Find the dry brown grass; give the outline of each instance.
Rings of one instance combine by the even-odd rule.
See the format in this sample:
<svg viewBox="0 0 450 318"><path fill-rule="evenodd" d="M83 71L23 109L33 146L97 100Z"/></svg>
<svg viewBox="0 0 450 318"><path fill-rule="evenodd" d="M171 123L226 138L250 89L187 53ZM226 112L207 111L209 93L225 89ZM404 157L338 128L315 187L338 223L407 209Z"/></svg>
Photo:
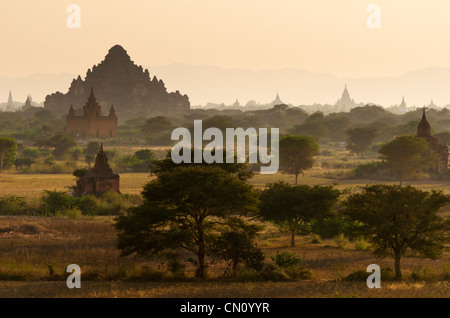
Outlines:
<svg viewBox="0 0 450 318"><path fill-rule="evenodd" d="M349 282L339 281L340 278L358 270L365 270L369 264L378 263L382 268L393 267L393 259L378 260L368 251L356 250L351 242L345 249L337 248L333 241L325 240L319 244L310 244L310 236L299 236L295 248L289 246L289 234L280 232L272 226L267 227L257 241L270 262L269 256L286 250L302 257L304 266L311 270L312 276L310 280L294 282L249 282L245 283L231 282L214 279L223 273L224 267L211 267L209 274L212 279L204 284L191 279L185 282L167 281L148 282L142 281L142 272L145 266L155 269L165 269L160 260L147 261L130 257L123 258L119 257L119 251L115 248L116 236L111 217L75 220L38 217L1 217L0 222L0 249L2 253L0 259L0 280L13 279L17 281L1 281L0 297L295 297L450 297L450 283L432 278L420 282L409 279L412 269L420 265L428 270L430 277L437 277L450 262L449 253L439 260L424 259L414 255L409 255L402 260L406 282L382 281L382 288L378 290L369 290L364 282ZM78 264L82 269L82 288L78 290L70 290L65 286L66 266L73 263ZM187 277L193 277L193 266L188 266ZM139 281L130 281L131 277Z"/></svg>

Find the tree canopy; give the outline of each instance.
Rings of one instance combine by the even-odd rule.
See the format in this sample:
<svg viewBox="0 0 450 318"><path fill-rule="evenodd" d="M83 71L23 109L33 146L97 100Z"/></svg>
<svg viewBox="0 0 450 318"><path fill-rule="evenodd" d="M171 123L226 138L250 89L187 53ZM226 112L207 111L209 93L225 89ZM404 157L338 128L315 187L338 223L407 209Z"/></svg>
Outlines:
<svg viewBox="0 0 450 318"><path fill-rule="evenodd" d="M332 208L336 203L340 195L340 191L330 186L322 186L296 185L294 186L284 182L279 182L268 184L267 188L260 194L259 215L261 219L276 222L288 222L291 233L291 246L295 246L295 235L300 222L308 223L313 219L322 219L332 215Z"/></svg>
<svg viewBox="0 0 450 318"><path fill-rule="evenodd" d="M279 154L280 158L280 170L286 173L293 174L295 175L295 184L298 184L298 175L304 171L312 167L314 162L314 156L318 154L319 150L319 147L314 137L308 136L287 135L280 139L280 150Z"/></svg>
<svg viewBox="0 0 450 318"><path fill-rule="evenodd" d="M348 219L359 222L363 225L358 228L362 235L368 236L375 247L375 253L378 257L383 258L389 255L394 255L396 276L401 279L402 275L400 264L401 257L409 249L423 253L427 257L436 258L440 256L449 238L450 220L442 218L439 214L440 209L450 203L450 196L434 190L430 192L423 191L410 186L404 187L393 185L371 185L363 188L362 192L351 194L343 204L342 212Z"/></svg>
<svg viewBox="0 0 450 318"><path fill-rule="evenodd" d="M400 181L400 185L402 185L405 178L409 178L413 177L419 173L435 166L439 157L429 146L427 142L424 138L405 135L396 138L392 141L382 146L378 152L381 154L383 159L387 161L391 171L394 175L398 177Z"/></svg>
<svg viewBox="0 0 450 318"><path fill-rule="evenodd" d="M223 230L229 220L256 210L258 199L257 195L252 186L235 175L217 167L195 166L179 167L159 174L158 178L145 185L143 193L144 203L140 206L132 209L128 215L119 217L115 227L119 230L118 246L124 256L134 253L144 256L154 255L169 249L182 248L196 255L197 259L197 277L206 278L206 267L205 256L208 252L209 244L216 233Z"/></svg>

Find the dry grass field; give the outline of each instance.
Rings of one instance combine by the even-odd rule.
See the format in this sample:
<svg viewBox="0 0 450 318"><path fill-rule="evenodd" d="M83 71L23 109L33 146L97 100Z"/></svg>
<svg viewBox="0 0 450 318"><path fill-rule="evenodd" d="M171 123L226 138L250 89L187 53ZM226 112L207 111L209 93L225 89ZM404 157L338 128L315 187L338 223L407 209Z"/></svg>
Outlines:
<svg viewBox="0 0 450 318"><path fill-rule="evenodd" d="M213 267L208 275L212 278L207 282L198 282L193 279L193 266L188 266L185 280L179 281L158 275L158 271L165 268L163 262L158 260L148 261L131 257L120 257L116 247L116 234L112 225L113 219L109 217L75 220L38 217L1 217L0 222L0 249L2 253L0 260L0 297L265 297L450 297L450 258L448 253L440 260L423 259L415 255L407 255L402 263L405 280L400 282L382 280L382 288L377 290L367 288L365 281L357 282L340 281L343 277L358 270L365 270L369 264L379 264L382 268L393 267L393 259L377 260L368 250L357 250L352 242L339 249L333 240L324 240L318 244L311 244L311 236L299 236L296 248L289 247L289 234L280 232L272 226L267 226L258 239L258 243L270 262L269 256L279 252L288 251L302 257L304 266L311 271L311 279L292 282L235 282L219 279L225 267ZM78 264L82 270L82 289L70 290L65 286L66 266L73 263ZM410 277L413 271L421 275L414 280ZM445 276L446 280L440 279Z"/></svg>
<svg viewBox="0 0 450 318"><path fill-rule="evenodd" d="M357 282L342 281L342 278L358 270L365 270L369 264L379 264L382 268L393 267L393 258L377 260L369 250L360 250L351 242L341 248L332 240L324 240L317 244L313 244L310 236L298 236L296 248L289 247L290 238L287 233L282 233L268 224L258 239L258 246L265 252L267 262L271 262L269 256L279 252L288 251L302 257L304 266L311 271L311 278L306 280L283 282L239 282L220 279L225 267L212 266L209 273L210 281L200 283L192 278L194 269L192 265L186 268L186 279L178 280L161 275L166 266L162 260L147 261L130 257L122 258L116 248L116 233L113 227L113 217L85 217L75 220L59 218L23 217L0 217L0 297L295 297L450 297L450 256L447 252L441 260L430 260L411 254L401 260L405 281L382 281L382 289L368 289L365 281ZM65 190L76 182L72 175L20 175L0 174L0 196L13 194L33 199L39 198L44 190ZM339 180L320 177L318 169L313 169L299 178L299 182L314 185L334 185L341 189L360 186L370 183L363 180ZM121 189L122 193L139 194L143 185L152 179L148 174L121 174ZM67 265L77 263L82 269L82 289L67 289L65 282ZM257 174L249 182L261 189L266 183L282 180L293 183L293 176L280 174L272 175L261 175ZM442 189L450 194L450 182L408 182L425 190ZM414 279L410 278L412 273L416 274Z"/></svg>

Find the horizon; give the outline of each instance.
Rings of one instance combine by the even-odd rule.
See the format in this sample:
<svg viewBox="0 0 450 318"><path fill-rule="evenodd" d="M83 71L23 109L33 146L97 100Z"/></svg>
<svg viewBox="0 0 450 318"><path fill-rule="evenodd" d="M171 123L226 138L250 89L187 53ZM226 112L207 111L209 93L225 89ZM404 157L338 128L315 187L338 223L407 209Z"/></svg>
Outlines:
<svg viewBox="0 0 450 318"><path fill-rule="evenodd" d="M211 85L204 79L195 84L189 83L182 74L160 75L170 91L179 90L190 97L191 105L204 105L209 102L231 104L237 99L244 103L254 99L261 103L269 102L278 90L287 102L295 105L326 104L333 104L342 92L344 82L349 82L349 91L356 102L373 103L386 107L398 104L405 95L409 105L427 105L432 98L437 105L448 105L450 101L446 83L450 86L450 76L444 78L444 83L437 80L427 86L417 82L412 88L408 80L391 87L389 82L369 91L373 84L366 79L397 79L417 70L432 69L450 69L450 47L442 38L450 28L446 13L450 8L450 3L443 1L428 3L404 0L393 1L381 0L376 2L380 10L378 27L369 26L372 1L350 0L341 3L331 0L321 0L317 2L285 0L212 1L200 0L142 1L115 2L78 0L74 3L80 7L79 26L68 26L73 12L68 3L55 3L49 0L38 2L24 0L2 3L0 14L0 28L4 45L0 61L1 77L14 80L39 74L84 76L86 70L102 60L111 46L121 44L136 64L149 65L149 71L175 65L187 65L199 68L203 66L229 72L244 70L248 72L280 72L284 70L301 70L317 76L324 75L338 79L322 83L314 83L312 88L304 83L276 81L270 86L266 83L249 83L253 78L241 79L236 87L216 79ZM55 76L55 82L48 82L46 89L3 87L9 83L0 82L0 102L12 89L15 100L25 100L28 93L37 101L43 102L45 95L57 91L67 91L70 82L58 82ZM304 91L302 97L295 86ZM362 80L363 84L351 83Z"/></svg>

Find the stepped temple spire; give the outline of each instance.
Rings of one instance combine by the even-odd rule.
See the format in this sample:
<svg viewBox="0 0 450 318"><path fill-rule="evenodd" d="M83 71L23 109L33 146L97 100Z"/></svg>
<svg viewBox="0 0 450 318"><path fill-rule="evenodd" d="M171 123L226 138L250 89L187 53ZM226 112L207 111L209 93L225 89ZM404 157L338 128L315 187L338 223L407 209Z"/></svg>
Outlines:
<svg viewBox="0 0 450 318"><path fill-rule="evenodd" d="M431 149L432 149L438 154L439 158L435 168L436 171L446 171L448 168L448 163L449 155L448 148L446 144L443 145L439 143L437 139L431 135L431 127L427 119L425 111L428 108L424 107L421 121L419 123L418 127L417 136L426 139Z"/></svg>
<svg viewBox="0 0 450 318"><path fill-rule="evenodd" d="M420 137L427 137L431 136L431 128L429 123L426 117L426 113L425 112L427 108L425 107L424 107L421 121L419 122L417 136Z"/></svg>
<svg viewBox="0 0 450 318"><path fill-rule="evenodd" d="M114 174L110 166L109 165L107 156L103 149L103 144L102 142L100 148L95 160L95 165L90 171L77 181L76 196L80 197L84 195L90 195L88 194L99 196L109 191L115 191L120 193L119 188L119 181L120 177L118 174Z"/></svg>
<svg viewBox="0 0 450 318"><path fill-rule="evenodd" d="M68 115L66 118L66 133L74 137L87 138L116 138L118 135L117 131L118 121L114 108L112 106L108 116L102 116L101 107L95 98L93 86L91 88L90 94L87 101L83 107L83 116L76 116L72 104L70 107Z"/></svg>
<svg viewBox="0 0 450 318"><path fill-rule="evenodd" d="M68 90L65 94L58 92L46 96L44 103L45 108L57 114L63 114L67 112L67 106L72 104L75 109L82 107L86 100L90 100L94 94L91 87L94 87L96 100L103 107L114 103L117 116L123 116L132 117L136 115L150 117L161 115L168 115L187 112L190 108L188 95L182 95L178 92L168 92L163 81L158 79L146 69L134 63L134 62L123 47L118 44L110 48L104 60L88 69L84 80L78 75L71 83Z"/></svg>

